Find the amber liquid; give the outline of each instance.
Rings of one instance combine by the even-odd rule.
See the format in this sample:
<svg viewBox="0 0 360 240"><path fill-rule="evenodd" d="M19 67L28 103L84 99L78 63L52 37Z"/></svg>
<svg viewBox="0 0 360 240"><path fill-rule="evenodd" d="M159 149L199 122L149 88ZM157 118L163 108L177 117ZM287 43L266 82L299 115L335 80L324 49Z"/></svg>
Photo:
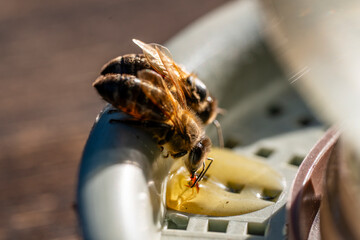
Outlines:
<svg viewBox="0 0 360 240"><path fill-rule="evenodd" d="M230 150L214 148L209 155L214 161L204 178L199 184L199 192L195 187L189 188L190 175L181 161L176 161L172 167L168 178L166 195L167 207L171 209L194 214L200 214L212 216L229 216L238 215L255 211L274 204L283 190L285 181L279 173L260 160L240 155Z"/></svg>

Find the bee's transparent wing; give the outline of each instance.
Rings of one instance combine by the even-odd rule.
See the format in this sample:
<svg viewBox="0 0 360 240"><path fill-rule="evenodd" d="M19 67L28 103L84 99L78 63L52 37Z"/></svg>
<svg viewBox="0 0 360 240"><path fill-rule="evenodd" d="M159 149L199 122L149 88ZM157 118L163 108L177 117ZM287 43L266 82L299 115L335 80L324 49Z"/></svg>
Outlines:
<svg viewBox="0 0 360 240"><path fill-rule="evenodd" d="M156 44L156 46L154 43L154 48L156 49L159 56L168 74L167 78L165 79L171 82L172 89L170 89L172 93L182 106L186 106L186 102L182 86L181 85L182 78L181 73L178 66L174 62L168 49L160 45Z"/></svg>
<svg viewBox="0 0 360 240"><path fill-rule="evenodd" d="M182 91L187 91L187 94L190 94L187 89L182 87L185 84L180 81L184 81L186 78L186 73L175 63L169 50L165 47L159 44L151 43L152 44L147 44L139 40L133 39L133 42L139 46L142 49L145 56L153 69L164 77L167 85L174 97L179 101L182 106L185 106L186 102L184 92Z"/></svg>
<svg viewBox="0 0 360 240"><path fill-rule="evenodd" d="M157 51L153 46L152 44L147 44L139 40L135 39L132 41L142 49L145 56L152 67L153 69L163 76L167 75L166 69L161 60L159 55Z"/></svg>
<svg viewBox="0 0 360 240"><path fill-rule="evenodd" d="M154 71L147 69L138 72L138 78L143 81L147 82L149 84L143 84L142 90L145 94L153 103L159 107L165 116L167 116L170 121L172 121L179 131L183 132L184 130L180 122L180 114L182 106L179 103L174 97L168 88L163 78L159 74Z"/></svg>

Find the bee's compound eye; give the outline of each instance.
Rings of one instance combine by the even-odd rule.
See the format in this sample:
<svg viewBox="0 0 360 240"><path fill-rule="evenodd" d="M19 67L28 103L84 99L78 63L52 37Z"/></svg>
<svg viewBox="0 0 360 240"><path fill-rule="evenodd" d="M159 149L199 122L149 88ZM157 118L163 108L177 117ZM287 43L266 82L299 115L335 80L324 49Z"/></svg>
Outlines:
<svg viewBox="0 0 360 240"><path fill-rule="evenodd" d="M207 96L207 88L205 84L200 80L197 78L195 78L196 91L200 98L200 102L205 101L205 100Z"/></svg>
<svg viewBox="0 0 360 240"><path fill-rule="evenodd" d="M200 141L190 152L189 155L189 171L192 173L196 171L201 165L202 160L204 156L204 147Z"/></svg>
<svg viewBox="0 0 360 240"><path fill-rule="evenodd" d="M190 74L186 79L187 84L191 86L193 82L193 78Z"/></svg>

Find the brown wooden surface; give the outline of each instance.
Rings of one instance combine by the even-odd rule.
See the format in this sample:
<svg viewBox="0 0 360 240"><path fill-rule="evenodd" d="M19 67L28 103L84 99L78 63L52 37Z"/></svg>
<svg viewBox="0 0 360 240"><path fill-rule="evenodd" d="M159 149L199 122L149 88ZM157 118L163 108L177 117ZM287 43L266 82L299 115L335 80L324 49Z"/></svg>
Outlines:
<svg viewBox="0 0 360 240"><path fill-rule="evenodd" d="M148 42L164 42L194 20L227 1L223 0L171 1L164 0L110 1L69 1L25 1L16 0L0 2L0 76L2 88L0 96L0 192L0 239L80 239L75 212L71 209L74 202L78 167L83 147L95 117L104 105L91 86L102 65L113 57L138 50L131 41L132 37Z"/></svg>

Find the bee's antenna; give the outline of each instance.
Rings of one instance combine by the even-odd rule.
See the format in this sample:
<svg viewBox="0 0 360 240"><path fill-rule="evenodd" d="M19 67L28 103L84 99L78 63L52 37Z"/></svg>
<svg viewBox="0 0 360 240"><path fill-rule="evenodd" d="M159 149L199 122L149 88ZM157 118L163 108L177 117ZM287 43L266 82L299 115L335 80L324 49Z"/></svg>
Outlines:
<svg viewBox="0 0 360 240"><path fill-rule="evenodd" d="M222 131L221 126L218 120L216 118L213 122L214 126L216 127L218 138L219 147L222 148L224 148L224 140Z"/></svg>
<svg viewBox="0 0 360 240"><path fill-rule="evenodd" d="M136 39L132 39L132 41L142 49L144 48L145 44L145 43L141 41Z"/></svg>
<svg viewBox="0 0 360 240"><path fill-rule="evenodd" d="M205 170L205 162L203 162L203 168L198 177L195 181L191 187L192 188L200 181L201 181L204 176L208 170L212 163L214 159L213 158L209 158L209 157L206 159L211 161L207 167L206 168Z"/></svg>
<svg viewBox="0 0 360 240"><path fill-rule="evenodd" d="M225 115L227 111L225 109L221 108L218 107L216 110L217 113L221 115Z"/></svg>

